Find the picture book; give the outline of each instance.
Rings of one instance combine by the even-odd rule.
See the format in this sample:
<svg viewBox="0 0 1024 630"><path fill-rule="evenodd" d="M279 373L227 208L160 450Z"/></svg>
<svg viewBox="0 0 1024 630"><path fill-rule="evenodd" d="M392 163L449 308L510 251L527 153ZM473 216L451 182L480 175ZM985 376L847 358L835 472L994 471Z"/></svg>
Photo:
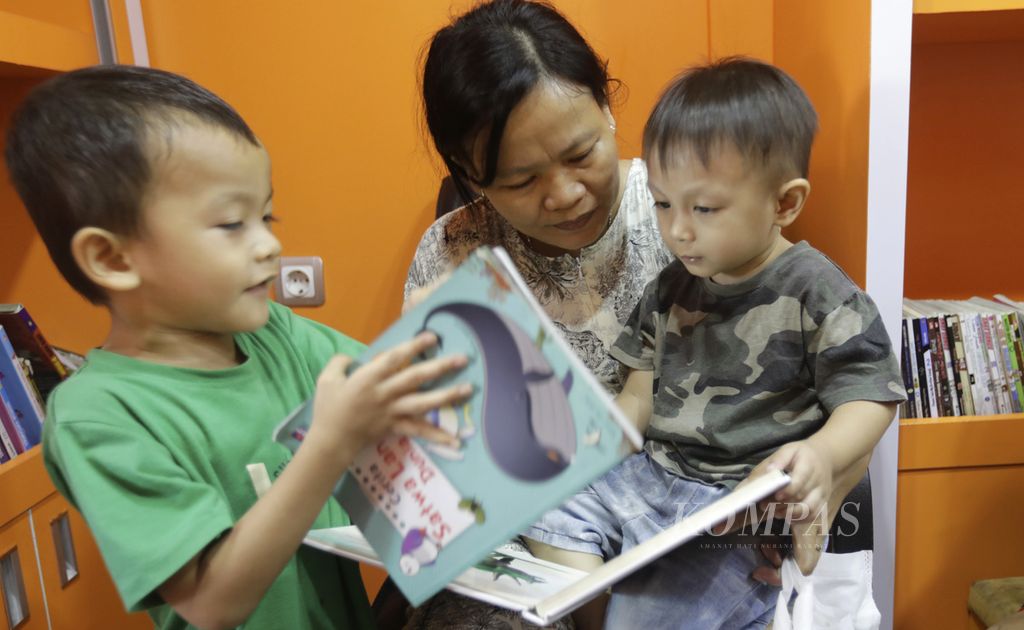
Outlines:
<svg viewBox="0 0 1024 630"><path fill-rule="evenodd" d="M612 559L589 573L533 557L521 544L509 543L500 546L458 576L447 588L460 594L498 606L520 612L526 621L544 626L571 612L632 573L676 548L704 534L710 535L713 527L742 513L757 502L771 495L789 482L788 476L780 471L772 471L736 489L722 498L704 507L660 533ZM306 545L355 560L380 566L381 562L356 526L312 530L303 541Z"/></svg>
<svg viewBox="0 0 1024 630"><path fill-rule="evenodd" d="M461 439L461 447L454 449L393 435L362 451L334 493L408 600L417 606L483 558L621 460L633 448L641 447L642 439L550 321L501 249L479 248L420 304L406 312L357 359L365 363L378 353L427 329L439 336L438 353L464 353L471 359L465 369L436 383L468 382L475 391L465 403L436 410L429 419L437 426ZM281 424L274 435L293 451L298 448L311 421L311 404L306 403Z"/></svg>
<svg viewBox="0 0 1024 630"><path fill-rule="evenodd" d="M18 424L25 437L25 449L30 448L41 441L42 423L45 417L45 412L38 393L8 337L4 326L0 325L0 383L15 414L14 422Z"/></svg>
<svg viewBox="0 0 1024 630"><path fill-rule="evenodd" d="M58 358L52 347L48 342L27 309L23 304L0 304L0 326L4 327L12 345L20 358L28 360L31 365L31 376L44 401L51 390L68 375L67 369Z"/></svg>

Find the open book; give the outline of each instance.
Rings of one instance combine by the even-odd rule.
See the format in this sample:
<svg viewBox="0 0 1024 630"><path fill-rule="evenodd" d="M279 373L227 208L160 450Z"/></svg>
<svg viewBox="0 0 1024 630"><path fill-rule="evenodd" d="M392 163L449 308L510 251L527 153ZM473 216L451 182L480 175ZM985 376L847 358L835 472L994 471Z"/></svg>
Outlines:
<svg viewBox="0 0 1024 630"><path fill-rule="evenodd" d="M711 531L712 527L744 512L750 506L771 495L789 482L788 476L780 471L772 471L739 487L721 499L706 506L657 535L616 557L589 573L536 558L520 546L510 543L498 547L483 560L461 574L447 587L452 591L498 606L520 612L525 619L537 625L546 625L571 612L630 574L690 540ZM307 545L345 557L380 566L381 562L355 526L312 530L304 540Z"/></svg>
<svg viewBox="0 0 1024 630"><path fill-rule="evenodd" d="M461 448L453 449L392 435L361 453L333 492L400 589L414 606L424 601L553 508L618 463L632 449L642 446L642 437L622 415L609 396L560 335L501 249L479 248L423 301L401 317L357 358L363 363L384 349L428 329L439 337L439 353L466 353L471 361L460 373L438 381L437 387L454 380L473 383L474 393L464 404L436 410L431 419L436 425L461 439ZM311 420L311 404L306 403L276 429L274 438L294 451L299 447Z"/></svg>

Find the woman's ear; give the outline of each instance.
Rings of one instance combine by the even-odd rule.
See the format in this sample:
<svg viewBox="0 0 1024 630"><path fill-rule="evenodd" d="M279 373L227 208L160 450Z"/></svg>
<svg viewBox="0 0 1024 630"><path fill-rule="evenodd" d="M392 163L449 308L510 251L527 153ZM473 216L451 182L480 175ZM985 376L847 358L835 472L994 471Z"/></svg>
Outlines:
<svg viewBox="0 0 1024 630"><path fill-rule="evenodd" d="M609 124L612 133L615 133L616 129L616 122L614 117L608 105L602 106L602 110Z"/></svg>
<svg viewBox="0 0 1024 630"><path fill-rule="evenodd" d="M795 178L785 182L778 190L776 207L775 224L781 228L785 228L794 222L802 210L810 191L810 182L804 178Z"/></svg>
<svg viewBox="0 0 1024 630"><path fill-rule="evenodd" d="M137 288L140 283L139 274L126 250L124 239L107 230L96 227L86 227L77 231L72 238L71 245L72 254L79 267L89 280L108 292L127 291Z"/></svg>

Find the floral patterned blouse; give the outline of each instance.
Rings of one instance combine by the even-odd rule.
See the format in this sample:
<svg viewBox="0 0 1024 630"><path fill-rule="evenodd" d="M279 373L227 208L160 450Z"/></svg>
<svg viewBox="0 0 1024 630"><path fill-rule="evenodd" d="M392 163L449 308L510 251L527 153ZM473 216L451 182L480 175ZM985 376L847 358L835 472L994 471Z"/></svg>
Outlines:
<svg viewBox="0 0 1024 630"><path fill-rule="evenodd" d="M481 245L500 246L506 250L548 314L583 361L612 394L617 394L623 385L627 369L608 354L647 284L672 258L660 238L651 195L647 187L647 170L642 160L634 159L630 166L619 210L605 234L595 243L581 250L578 258L567 254L552 258L534 252L515 229L485 202L468 204L441 217L426 231L418 247L405 284L406 300L412 290L428 285L446 270L462 262L470 252Z"/></svg>

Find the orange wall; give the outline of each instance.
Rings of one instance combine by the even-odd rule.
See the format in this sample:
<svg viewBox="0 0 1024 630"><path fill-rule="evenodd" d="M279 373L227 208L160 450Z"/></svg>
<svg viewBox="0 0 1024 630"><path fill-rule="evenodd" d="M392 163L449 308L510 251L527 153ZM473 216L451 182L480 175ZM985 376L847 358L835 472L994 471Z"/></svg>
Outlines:
<svg viewBox="0 0 1024 630"><path fill-rule="evenodd" d="M1018 36L1017 41L914 44L909 144L905 293L912 298L964 298L976 295L988 297L1001 292L1024 300L1024 282L1020 273L1021 205L1024 194L1024 179L1021 175L1021 148L1024 144L1024 121L1019 114L1024 103L1024 82L1020 81L1020 60L1024 58L1024 41Z"/></svg>
<svg viewBox="0 0 1024 630"><path fill-rule="evenodd" d="M822 2L818 0L776 0L774 14L774 62L794 76L808 94L818 112L820 129L815 143L810 170L811 194L804 212L787 233L792 239L806 239L833 259L860 285L864 287L866 264L868 140L868 120L870 69L870 2L866 0L851 2Z"/></svg>
<svg viewBox="0 0 1024 630"><path fill-rule="evenodd" d="M367 341L380 332L399 310L405 270L420 235L430 221L440 171L421 128L416 78L420 49L434 30L471 3L467 0L406 0L390 3L210 3L199 0L151 0L143 5L152 65L187 74L233 102L265 142L274 161L276 210L283 220L278 229L287 255L320 255L325 259L326 305L300 311ZM787 0L640 0L627 10L585 0L555 2L608 61L611 74L625 82L615 104L622 157L638 155L643 121L665 83L683 67L713 55L744 54L779 62L806 86L822 115L823 131L816 148L811 203L792 235L809 239L839 261L858 281L863 279L864 204L866 197L866 8L818 8L818 3ZM53 342L81 351L102 341L108 318L64 288L25 218L5 217L18 244L15 253L0 254L17 271L0 282L0 299L26 301ZM121 60L131 60L124 32L123 1L111 3ZM863 56L837 54L833 47L837 40Z"/></svg>

